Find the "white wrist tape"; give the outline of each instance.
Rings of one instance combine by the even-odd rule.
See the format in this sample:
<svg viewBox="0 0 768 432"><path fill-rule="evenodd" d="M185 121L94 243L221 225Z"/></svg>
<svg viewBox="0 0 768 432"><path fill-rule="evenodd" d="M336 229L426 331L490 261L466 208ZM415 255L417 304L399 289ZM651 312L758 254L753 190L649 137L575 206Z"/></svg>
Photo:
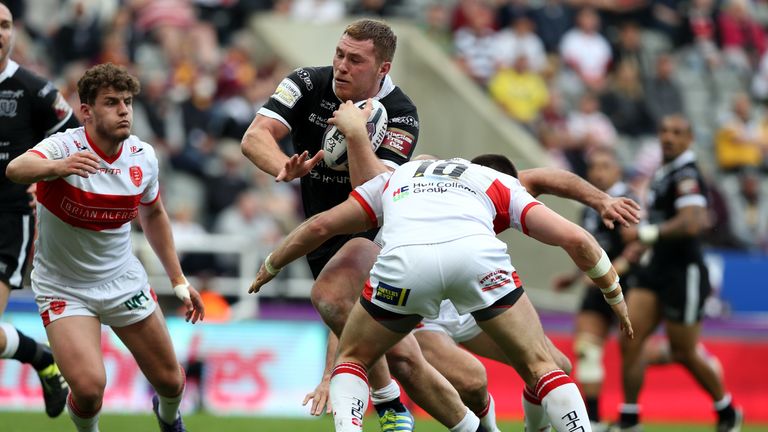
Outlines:
<svg viewBox="0 0 768 432"><path fill-rule="evenodd" d="M624 300L623 292L617 296L609 298L604 295L604 298L606 302L610 305L614 305L620 303Z"/></svg>
<svg viewBox="0 0 768 432"><path fill-rule="evenodd" d="M173 287L174 292L177 297L182 300L190 299L190 295L189 288L190 285L184 277L184 282Z"/></svg>
<svg viewBox="0 0 768 432"><path fill-rule="evenodd" d="M280 272L282 268L277 268L272 266L270 262L270 259L272 255L271 253L265 258L264 265L264 266L266 270L271 276L275 276Z"/></svg>
<svg viewBox="0 0 768 432"><path fill-rule="evenodd" d="M599 260L595 266L584 273L588 276L593 279L599 278L603 276L609 272L611 268L611 262L607 255L605 251L601 247L601 256Z"/></svg>
<svg viewBox="0 0 768 432"><path fill-rule="evenodd" d="M638 228L638 237L641 242L648 245L655 243L659 237L659 225L643 225Z"/></svg>
<svg viewBox="0 0 768 432"><path fill-rule="evenodd" d="M605 288L600 288L600 289L603 294L607 294L618 288L620 279L618 275L617 276L615 280L609 287Z"/></svg>

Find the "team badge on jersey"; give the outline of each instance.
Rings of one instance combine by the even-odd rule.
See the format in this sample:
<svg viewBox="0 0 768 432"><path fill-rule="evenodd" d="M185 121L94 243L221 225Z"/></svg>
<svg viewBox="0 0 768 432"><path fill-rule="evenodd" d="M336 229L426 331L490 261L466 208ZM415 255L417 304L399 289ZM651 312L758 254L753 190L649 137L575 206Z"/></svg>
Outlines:
<svg viewBox="0 0 768 432"><path fill-rule="evenodd" d="M302 94L299 88L292 80L285 78L281 82L276 89L272 97L277 101L289 108L293 108L296 103L302 96Z"/></svg>
<svg viewBox="0 0 768 432"><path fill-rule="evenodd" d="M140 167L138 166L132 166L129 168L129 172L131 180L135 186L139 187L141 185L143 177L143 173Z"/></svg>

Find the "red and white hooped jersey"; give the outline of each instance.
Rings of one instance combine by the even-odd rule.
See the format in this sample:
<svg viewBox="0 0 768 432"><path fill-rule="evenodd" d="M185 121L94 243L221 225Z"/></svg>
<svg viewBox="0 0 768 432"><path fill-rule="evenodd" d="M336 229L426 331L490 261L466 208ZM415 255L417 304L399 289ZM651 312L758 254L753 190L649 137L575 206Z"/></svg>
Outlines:
<svg viewBox="0 0 768 432"><path fill-rule="evenodd" d="M37 196L38 236L35 247L34 276L73 286L93 286L115 278L136 258L131 254L130 223L138 214L138 205L151 205L159 198L158 161L153 148L133 135L124 141L116 156L109 157L91 143L84 128L80 127L52 135L41 142L29 151L48 159L63 159L77 152L90 150L101 158L99 171L86 178L75 175L37 182Z"/></svg>
<svg viewBox="0 0 768 432"><path fill-rule="evenodd" d="M516 178L462 159L457 158L448 160L411 161L398 167L393 173L384 173L356 188L350 195L360 203L376 226L382 226L383 253L395 247L406 245L440 243L472 235L485 234L494 235L512 227L526 233L525 216L530 208L541 203L531 196Z"/></svg>

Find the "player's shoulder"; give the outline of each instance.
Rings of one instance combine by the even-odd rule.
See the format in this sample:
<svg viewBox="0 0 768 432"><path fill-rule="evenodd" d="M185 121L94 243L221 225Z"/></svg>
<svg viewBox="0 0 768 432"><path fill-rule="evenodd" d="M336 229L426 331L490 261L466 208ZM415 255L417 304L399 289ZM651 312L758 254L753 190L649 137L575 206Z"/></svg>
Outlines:
<svg viewBox="0 0 768 432"><path fill-rule="evenodd" d="M404 93L400 87L395 86L391 92L379 100L386 109L388 114L390 123L398 124L399 123L414 127L418 127L418 119L417 108L411 99Z"/></svg>
<svg viewBox="0 0 768 432"><path fill-rule="evenodd" d="M44 98L52 92L56 91L56 87L48 80L38 75L25 67L18 66L18 68L12 77L18 84L21 87L28 90L30 95L35 97Z"/></svg>
<svg viewBox="0 0 768 432"><path fill-rule="evenodd" d="M333 71L331 66L323 66L321 67L300 67L293 70L286 78L290 80L300 88L302 93L312 92L315 91L331 81L333 76Z"/></svg>
<svg viewBox="0 0 768 432"><path fill-rule="evenodd" d="M679 180L693 178L697 179L701 179L702 177L701 173L698 167L694 162L691 162L677 168L671 173L673 180L677 181Z"/></svg>
<svg viewBox="0 0 768 432"><path fill-rule="evenodd" d="M154 147L150 144L142 140L135 135L130 135L124 142L124 151L127 150L127 156L130 158L144 158L149 160L153 160L157 158Z"/></svg>

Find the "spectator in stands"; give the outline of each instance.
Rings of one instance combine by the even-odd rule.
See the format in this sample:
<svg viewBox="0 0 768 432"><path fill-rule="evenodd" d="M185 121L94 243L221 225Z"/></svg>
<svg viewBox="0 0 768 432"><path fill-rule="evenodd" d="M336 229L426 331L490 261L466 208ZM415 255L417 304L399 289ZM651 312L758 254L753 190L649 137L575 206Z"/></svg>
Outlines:
<svg viewBox="0 0 768 432"><path fill-rule="evenodd" d="M687 29L690 35L694 47L692 61L696 64L702 64L709 69L714 69L721 63L721 56L715 36L717 30L715 20L715 15L716 11L715 7L714 0L692 0L687 13Z"/></svg>
<svg viewBox="0 0 768 432"><path fill-rule="evenodd" d="M250 185L244 159L241 154L238 141L227 139L221 141L217 147L217 158L220 162L218 169L205 184L206 191L207 215L211 221L216 220L220 213L234 204L240 195L248 189Z"/></svg>
<svg viewBox="0 0 768 432"><path fill-rule="evenodd" d="M562 0L545 0L541 6L533 10L532 14L535 24L537 34L540 36L548 53L557 53L563 36L573 25L573 11L569 5Z"/></svg>
<svg viewBox="0 0 768 432"><path fill-rule="evenodd" d="M495 44L494 16L492 10L487 4L479 2L472 7L472 14L467 16L467 25L457 30L454 35L454 59L459 68L477 83L484 87L496 71Z"/></svg>
<svg viewBox="0 0 768 432"><path fill-rule="evenodd" d="M71 14L54 33L52 43L52 49L55 61L55 71L60 72L67 63L78 60L95 61L101 51L102 41L102 30L97 12L87 8L84 1L75 1L70 4Z"/></svg>
<svg viewBox="0 0 768 432"><path fill-rule="evenodd" d="M346 14L346 10L345 3L341 0L293 0L291 8L291 17L297 20L310 22L319 24L324 23L340 22Z"/></svg>
<svg viewBox="0 0 768 432"><path fill-rule="evenodd" d="M728 120L721 125L715 136L716 157L719 168L725 173L737 173L746 168L756 169L763 166L764 155L768 147L768 139L760 126L760 122L753 115L752 104L748 94L740 93L734 97L732 104L732 111ZM735 182L726 193L736 195Z"/></svg>
<svg viewBox="0 0 768 432"><path fill-rule="evenodd" d="M653 133L653 126L646 110L645 102L646 98L643 89L639 71L636 62L625 58L617 66L615 70L611 75L607 90L600 98L601 111L606 114L620 134L635 138Z"/></svg>
<svg viewBox="0 0 768 432"><path fill-rule="evenodd" d="M654 128L658 128L661 123L661 119L666 116L674 113L685 112L684 107L682 94L678 84L674 81L675 65L675 61L671 54L660 54L656 59L655 74L645 82L645 107Z"/></svg>
<svg viewBox="0 0 768 432"><path fill-rule="evenodd" d="M751 15L751 7L747 0L728 0L725 4L718 17L717 22L720 41L726 62L741 72L748 73L752 71L758 63L761 56L767 49L765 32Z"/></svg>
<svg viewBox="0 0 768 432"><path fill-rule="evenodd" d="M452 52L452 36L450 26L450 11L446 4L438 0L429 4L426 8L424 18L422 25L422 30L430 40L436 44L447 53Z"/></svg>
<svg viewBox="0 0 768 432"><path fill-rule="evenodd" d="M531 10L529 3L529 0L501 0L496 2L497 6L495 14L497 27L499 29L510 28L517 19L528 15Z"/></svg>
<svg viewBox="0 0 768 432"><path fill-rule="evenodd" d="M734 199L728 199L730 220L730 228L740 243L748 249L768 252L768 196L761 184L761 176L756 170L744 170L739 177L740 182L739 193Z"/></svg>
<svg viewBox="0 0 768 432"><path fill-rule="evenodd" d="M356 16L363 16L378 17L380 18L393 16L396 12L396 8L401 2L398 0L355 0L351 5L349 11L349 15Z"/></svg>
<svg viewBox="0 0 768 432"><path fill-rule="evenodd" d="M614 147L617 139L616 130L608 117L599 110L599 100L595 94L587 92L580 98L578 110L573 112L568 115L567 127L569 139L566 155L575 173L583 177L586 175L586 167L585 156L590 149L597 147Z"/></svg>
<svg viewBox="0 0 768 432"><path fill-rule="evenodd" d="M599 91L604 88L607 70L612 58L611 48L607 40L599 33L600 27L600 19L596 11L591 8L584 8L579 11L576 19L577 25L564 35L560 45L560 53L564 61L579 78L582 84L590 91Z"/></svg>
<svg viewBox="0 0 768 432"><path fill-rule="evenodd" d="M489 86L490 95L510 117L518 121L532 131L535 122L538 118L541 111L546 104L549 98L547 87L541 76L529 69L529 57L523 53L518 53L511 67L506 67L499 70L490 81Z"/></svg>
<svg viewBox="0 0 768 432"><path fill-rule="evenodd" d="M653 64L653 54L643 47L642 34L642 29L636 21L625 21L619 28L618 36L616 42L612 47L613 69L618 65L626 62L631 63L639 72L642 79L646 79L652 74Z"/></svg>
<svg viewBox="0 0 768 432"><path fill-rule="evenodd" d="M505 28L497 33L495 45L495 49L497 61L497 66L502 67L510 68L517 59L522 55L527 57L527 65L529 70L534 73L540 73L546 66L547 58L543 43L539 37L535 32L535 24L528 13L515 16L511 22L510 26Z"/></svg>

